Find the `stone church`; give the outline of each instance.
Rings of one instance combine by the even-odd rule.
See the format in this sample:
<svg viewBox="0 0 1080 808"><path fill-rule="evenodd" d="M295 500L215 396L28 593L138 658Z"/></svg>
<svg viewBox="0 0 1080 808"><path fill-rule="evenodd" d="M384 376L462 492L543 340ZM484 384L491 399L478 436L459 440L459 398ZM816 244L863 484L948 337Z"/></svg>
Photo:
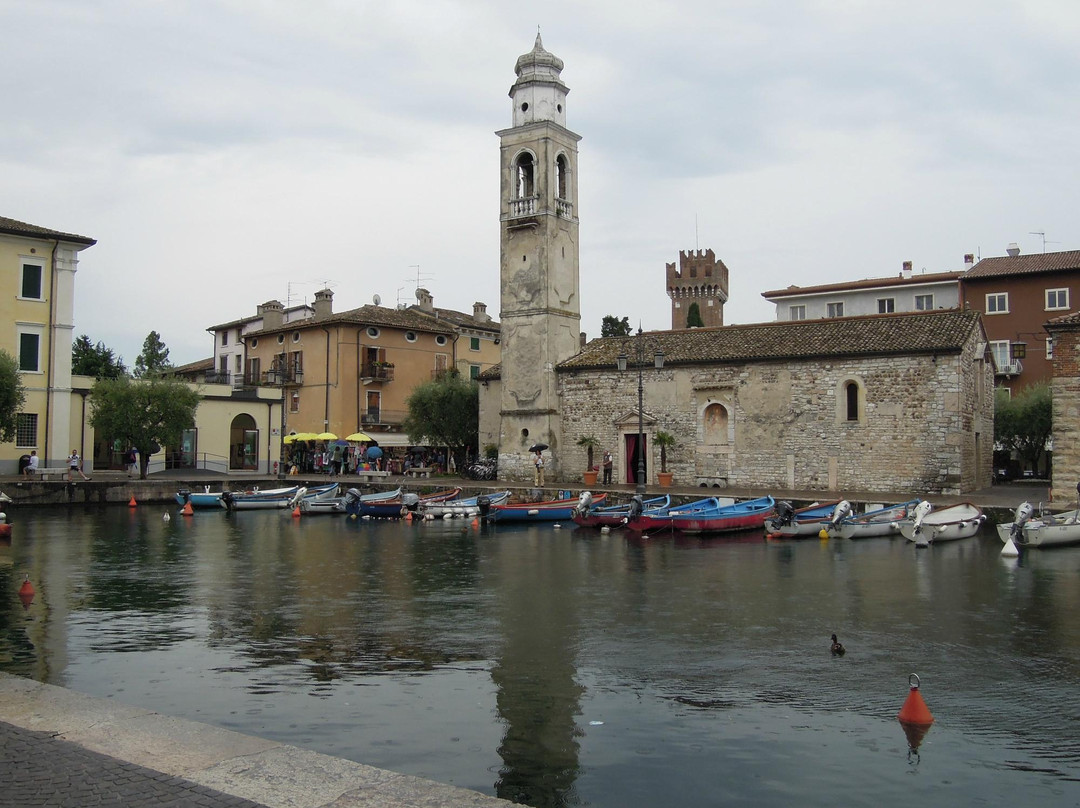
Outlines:
<svg viewBox="0 0 1080 808"><path fill-rule="evenodd" d="M530 445L544 443L549 482L579 485L588 460L578 441L589 436L614 453L616 483L635 483L642 467L648 487L655 488L659 459L655 436L662 431L675 438L666 458L676 484L832 491L878 491L917 495L971 491L991 484L993 437L993 370L979 313L954 309L922 313L724 326L722 309L728 293L728 269L709 251L680 254L680 266L666 265L668 292L672 302L672 330L580 343L577 135L566 127L568 89L561 79L562 61L545 50L538 34L533 50L518 59L512 90L512 127L500 131L502 363L480 375L480 447L498 446L501 478L531 480ZM705 327L685 328L689 305L696 305Z"/></svg>

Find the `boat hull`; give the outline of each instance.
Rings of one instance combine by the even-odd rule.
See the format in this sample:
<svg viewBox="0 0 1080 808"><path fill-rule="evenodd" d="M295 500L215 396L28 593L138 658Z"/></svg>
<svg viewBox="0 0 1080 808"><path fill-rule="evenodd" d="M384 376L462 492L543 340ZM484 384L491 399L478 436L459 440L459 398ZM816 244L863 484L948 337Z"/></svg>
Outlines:
<svg viewBox="0 0 1080 808"><path fill-rule="evenodd" d="M580 499L553 500L533 503L519 503L498 505L491 508L487 517L490 522L545 522L572 521L574 511L578 506ZM594 505L604 502L607 494L600 494L592 499Z"/></svg>
<svg viewBox="0 0 1080 808"><path fill-rule="evenodd" d="M479 516L482 510L479 500L482 495L462 499L453 499L442 502L422 502L417 510L424 519L466 518ZM490 507L503 503L510 497L511 491L504 491L487 495Z"/></svg>
<svg viewBox="0 0 1080 808"><path fill-rule="evenodd" d="M697 508L672 508L665 516L641 516L628 522L626 527L633 532L644 532L654 530L669 530L692 534L714 534L764 528L765 519L774 512L775 500L770 495L752 500L737 502L733 505L718 506L711 508L705 505Z"/></svg>
<svg viewBox="0 0 1080 808"><path fill-rule="evenodd" d="M1050 548L1080 545L1080 513L1072 511L1066 513L1029 521L1023 525L1018 535L1013 540L1017 547ZM998 534L1003 543L1013 536L1013 523L1003 523L997 525Z"/></svg>
<svg viewBox="0 0 1080 808"><path fill-rule="evenodd" d="M599 507L592 506L586 513L574 513L571 517L576 524L582 527L597 528L618 528L624 526L630 517L631 503ZM644 501L642 513L648 515L661 515L668 512L671 506L671 498L669 494Z"/></svg>
<svg viewBox="0 0 1080 808"><path fill-rule="evenodd" d="M962 503L927 513L918 526L914 519L907 519L899 521L899 528L904 538L922 547L929 544L968 538L975 536L978 532L984 519L981 509L969 503Z"/></svg>
<svg viewBox="0 0 1080 808"><path fill-rule="evenodd" d="M817 504L794 511L794 519L788 523L782 523L778 515L771 515L765 519L764 527L767 534L774 537L783 538L807 538L818 537L822 528L826 526L840 500Z"/></svg>
<svg viewBox="0 0 1080 808"><path fill-rule="evenodd" d="M186 494L182 493L176 493L176 500L181 507L189 502L194 510L218 510L226 508L226 504L223 498L223 492L209 493L190 492Z"/></svg>

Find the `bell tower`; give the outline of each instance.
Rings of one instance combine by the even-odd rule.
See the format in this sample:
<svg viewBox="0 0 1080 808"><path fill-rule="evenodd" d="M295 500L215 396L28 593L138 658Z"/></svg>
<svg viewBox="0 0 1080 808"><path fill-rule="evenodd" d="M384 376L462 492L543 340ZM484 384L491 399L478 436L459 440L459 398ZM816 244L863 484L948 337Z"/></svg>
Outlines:
<svg viewBox="0 0 1080 808"><path fill-rule="evenodd" d="M553 453L546 456L551 479L557 479L561 431L555 365L579 352L580 329L578 207L578 143L580 136L566 128L566 98L569 90L560 78L563 61L544 49L539 33L532 50L518 58L515 68L517 79L508 92L512 102L512 127L496 132L500 139L500 270L502 350L500 420L500 474L510 479L528 479L533 473L528 447L534 443L548 443Z"/></svg>

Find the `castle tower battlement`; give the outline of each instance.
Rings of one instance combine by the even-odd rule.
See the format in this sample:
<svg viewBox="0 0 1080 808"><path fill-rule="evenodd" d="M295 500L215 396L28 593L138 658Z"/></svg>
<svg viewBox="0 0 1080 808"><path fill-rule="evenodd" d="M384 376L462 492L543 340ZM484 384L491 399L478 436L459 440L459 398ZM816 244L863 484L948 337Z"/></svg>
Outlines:
<svg viewBox="0 0 1080 808"><path fill-rule="evenodd" d="M667 292L672 301L671 314L671 328L676 329L688 328L688 318L692 306L696 304L703 327L723 326L723 305L728 299L728 269L721 260L717 259L712 249L680 251L678 266L674 263L666 263L666 278Z"/></svg>

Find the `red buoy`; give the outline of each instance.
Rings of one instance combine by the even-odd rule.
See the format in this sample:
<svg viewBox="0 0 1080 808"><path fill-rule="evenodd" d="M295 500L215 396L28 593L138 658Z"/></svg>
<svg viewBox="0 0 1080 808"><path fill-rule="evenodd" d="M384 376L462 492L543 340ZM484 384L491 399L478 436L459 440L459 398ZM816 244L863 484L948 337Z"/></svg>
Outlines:
<svg viewBox="0 0 1080 808"><path fill-rule="evenodd" d="M128 504L130 506L129 507L133 508L137 506L137 504L134 495L132 495Z"/></svg>
<svg viewBox="0 0 1080 808"><path fill-rule="evenodd" d="M181 510L181 514L185 516L189 516L193 515L193 508L189 499L184 505Z"/></svg>
<svg viewBox="0 0 1080 808"><path fill-rule="evenodd" d="M292 516L295 518L300 518L301 516L301 511L299 505L297 505L292 512Z"/></svg>

